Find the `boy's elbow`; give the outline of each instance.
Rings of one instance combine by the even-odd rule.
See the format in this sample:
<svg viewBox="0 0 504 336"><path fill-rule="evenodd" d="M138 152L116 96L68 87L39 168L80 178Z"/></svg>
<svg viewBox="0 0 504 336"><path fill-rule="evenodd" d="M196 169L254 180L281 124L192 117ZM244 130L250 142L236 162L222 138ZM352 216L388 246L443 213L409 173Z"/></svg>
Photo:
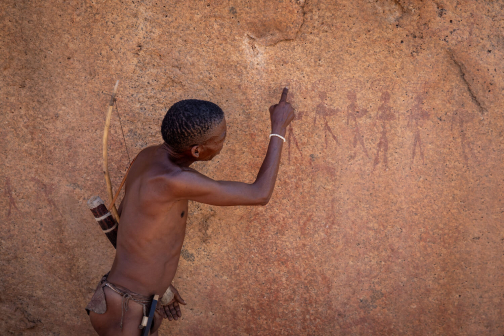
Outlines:
<svg viewBox="0 0 504 336"><path fill-rule="evenodd" d="M263 206L267 205L269 203L271 196L267 196L265 197L261 197L258 201L258 205Z"/></svg>
<svg viewBox="0 0 504 336"><path fill-rule="evenodd" d="M255 187L253 199L254 199L253 204L263 206L267 205L270 200L272 192L269 192L269 190L265 190L254 184L252 185Z"/></svg>

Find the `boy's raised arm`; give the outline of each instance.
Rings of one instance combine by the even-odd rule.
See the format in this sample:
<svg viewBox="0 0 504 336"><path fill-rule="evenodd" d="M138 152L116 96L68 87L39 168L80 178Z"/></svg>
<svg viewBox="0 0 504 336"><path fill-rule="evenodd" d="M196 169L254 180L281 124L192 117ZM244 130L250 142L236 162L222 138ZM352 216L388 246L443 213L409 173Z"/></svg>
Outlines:
<svg viewBox="0 0 504 336"><path fill-rule="evenodd" d="M276 136L271 136L269 146L265 158L254 183L250 184L238 182L220 181L213 180L195 171L182 171L172 182L170 186L171 190L175 197L183 199L188 199L199 202L214 205L224 206L241 205L264 205L268 203L273 191L279 167L283 143L282 139ZM292 107L287 101L288 88L284 88L281 98L279 103L270 107L271 126L272 133L285 137L287 127L294 118L294 112Z"/></svg>

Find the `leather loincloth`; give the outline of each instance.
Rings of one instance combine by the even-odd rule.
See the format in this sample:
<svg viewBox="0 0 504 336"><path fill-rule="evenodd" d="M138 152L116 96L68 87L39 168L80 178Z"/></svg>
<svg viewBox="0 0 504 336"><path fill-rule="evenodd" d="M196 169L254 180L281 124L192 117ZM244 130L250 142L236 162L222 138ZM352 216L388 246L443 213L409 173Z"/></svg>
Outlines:
<svg viewBox="0 0 504 336"><path fill-rule="evenodd" d="M108 273L103 276L95 291L93 296L88 304L85 308L88 314L92 311L98 314L103 314L107 311L107 307L104 289L105 286L109 288L113 291L122 296L122 310L120 328L122 329L124 314L128 309L129 299L143 306L143 316L148 316L148 310L152 302L153 296L148 297L131 291L124 287L108 282ZM154 320L156 320L156 315L154 315ZM139 329L143 328L141 325Z"/></svg>

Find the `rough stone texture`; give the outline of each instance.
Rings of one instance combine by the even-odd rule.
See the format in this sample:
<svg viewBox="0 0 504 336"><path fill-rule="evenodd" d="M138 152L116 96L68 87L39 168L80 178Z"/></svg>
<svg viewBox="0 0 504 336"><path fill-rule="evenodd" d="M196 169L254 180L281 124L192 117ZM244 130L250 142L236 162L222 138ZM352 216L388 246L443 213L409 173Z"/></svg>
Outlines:
<svg viewBox="0 0 504 336"><path fill-rule="evenodd" d="M214 162L195 166L215 179L252 181L265 153L269 131L267 107L278 100L282 85L289 85L298 117L288 135L275 194L267 207L220 208L191 203L186 240L175 284L190 305L183 308L183 320L162 326L163 335L504 335L503 189L504 179L503 101L504 5L502 1L451 0L265 1L208 1L3 0L0 6L0 92L1 112L0 213L0 334L5 335L93 335L84 308L102 274L109 270L114 252L85 205L94 194L106 196L101 167L101 141L108 95L119 78L118 110L113 115L109 153L113 183L117 187L132 157L143 147L160 142L159 125L165 109L178 100L191 97L212 100L224 108L229 124L229 135L223 152Z"/></svg>

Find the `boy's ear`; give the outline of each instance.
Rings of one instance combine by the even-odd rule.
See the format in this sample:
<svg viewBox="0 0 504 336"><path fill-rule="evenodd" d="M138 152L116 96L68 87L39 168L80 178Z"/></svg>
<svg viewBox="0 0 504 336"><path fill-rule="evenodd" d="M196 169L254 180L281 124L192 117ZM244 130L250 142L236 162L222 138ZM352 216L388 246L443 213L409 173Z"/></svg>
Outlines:
<svg viewBox="0 0 504 336"><path fill-rule="evenodd" d="M200 147L197 145L196 145L191 148L191 153L193 157L198 158L199 158L200 152Z"/></svg>

